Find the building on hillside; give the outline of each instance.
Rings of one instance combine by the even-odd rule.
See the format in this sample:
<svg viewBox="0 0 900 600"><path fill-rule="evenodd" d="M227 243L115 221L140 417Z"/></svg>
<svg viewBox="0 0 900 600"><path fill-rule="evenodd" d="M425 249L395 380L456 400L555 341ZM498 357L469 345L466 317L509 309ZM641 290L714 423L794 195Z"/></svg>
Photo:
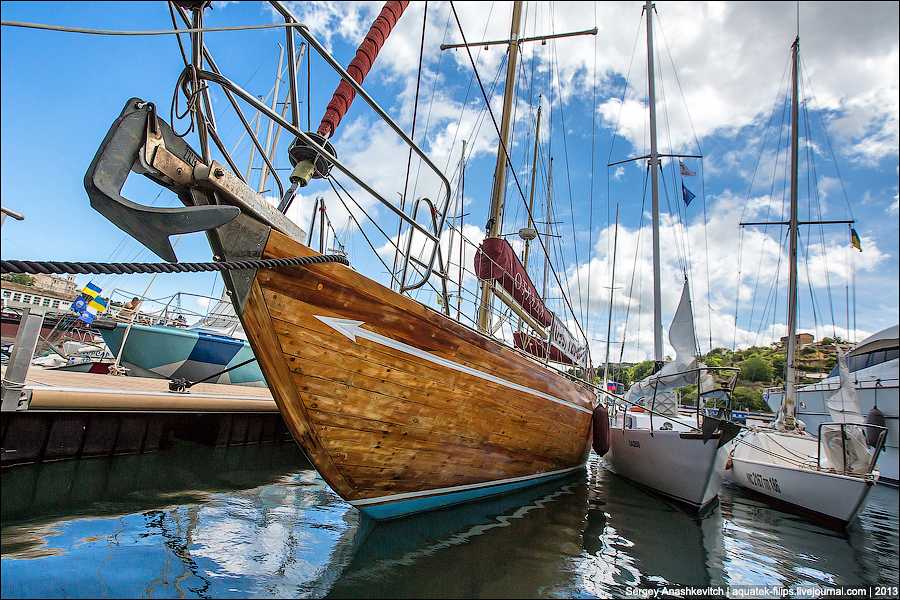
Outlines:
<svg viewBox="0 0 900 600"><path fill-rule="evenodd" d="M68 312L72 304L78 297L77 293L70 293L39 288L35 286L27 286L3 280L0 286L0 295L2 295L2 309L26 309L36 307L44 308L47 313Z"/></svg>
<svg viewBox="0 0 900 600"><path fill-rule="evenodd" d="M810 334L806 333L800 333L796 335L796 342L799 347L803 347L812 344L814 341L814 336ZM781 337L781 343L786 345L788 341L788 336Z"/></svg>
<svg viewBox="0 0 900 600"><path fill-rule="evenodd" d="M32 276L34 279L34 286L41 289L66 294L78 294L79 292L75 279L75 275L69 275L65 277L49 274L36 274Z"/></svg>

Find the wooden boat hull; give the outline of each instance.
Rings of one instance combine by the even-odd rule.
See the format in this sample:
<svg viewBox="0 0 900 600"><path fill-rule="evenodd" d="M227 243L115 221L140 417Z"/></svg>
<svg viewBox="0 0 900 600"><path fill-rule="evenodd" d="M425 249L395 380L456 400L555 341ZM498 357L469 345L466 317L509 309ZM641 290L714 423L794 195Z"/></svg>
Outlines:
<svg viewBox="0 0 900 600"><path fill-rule="evenodd" d="M596 396L585 386L568 379L421 304L380 285L339 263L257 270L237 312L272 393L292 433L323 478L342 498L374 518L390 518L506 492L559 477L583 467L591 448L591 418ZM315 255L313 250L273 230L269 235L261 258L282 258Z"/></svg>

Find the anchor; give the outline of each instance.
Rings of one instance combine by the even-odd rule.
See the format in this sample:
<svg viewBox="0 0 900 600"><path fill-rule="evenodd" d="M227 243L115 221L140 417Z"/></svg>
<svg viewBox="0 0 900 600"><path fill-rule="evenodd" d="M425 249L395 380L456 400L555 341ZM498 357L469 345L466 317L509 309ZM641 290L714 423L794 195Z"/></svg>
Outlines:
<svg viewBox="0 0 900 600"><path fill-rule="evenodd" d="M178 262L169 239L171 235L212 230L234 220L242 211L236 206L212 204L201 190L188 187L195 179L195 169L210 171L195 151L176 135L170 126L157 117L154 104L133 97L127 102L118 119L114 122L98 150L85 176L84 182L92 207L121 229L166 261ZM185 206L184 208L158 208L138 204L123 197L120 192L131 170L142 174L176 193Z"/></svg>

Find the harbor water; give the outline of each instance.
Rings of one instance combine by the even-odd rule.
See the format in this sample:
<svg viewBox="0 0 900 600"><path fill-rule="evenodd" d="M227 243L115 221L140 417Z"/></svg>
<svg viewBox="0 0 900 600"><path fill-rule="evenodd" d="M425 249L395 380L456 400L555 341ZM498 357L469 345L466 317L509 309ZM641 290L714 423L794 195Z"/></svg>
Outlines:
<svg viewBox="0 0 900 600"><path fill-rule="evenodd" d="M877 485L864 512L849 530L834 531L768 506L726 482L717 508L701 518L690 515L608 472L593 453L583 473L515 494L389 522L372 522L334 494L291 441L219 449L177 440L171 448L152 454L48 463L5 469L2 475L2 598L291 598L587 598L716 596L721 597L815 597L840 593L860 597L896 597L898 578L898 489Z"/></svg>

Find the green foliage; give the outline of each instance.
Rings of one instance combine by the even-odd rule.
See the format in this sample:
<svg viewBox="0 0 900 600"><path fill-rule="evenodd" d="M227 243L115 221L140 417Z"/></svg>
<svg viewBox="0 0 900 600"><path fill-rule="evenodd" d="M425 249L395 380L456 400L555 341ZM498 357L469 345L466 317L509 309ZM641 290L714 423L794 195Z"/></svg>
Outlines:
<svg viewBox="0 0 900 600"><path fill-rule="evenodd" d="M786 377L786 359L785 354L777 353L772 356L771 362L773 370L773 376L782 380Z"/></svg>
<svg viewBox="0 0 900 600"><path fill-rule="evenodd" d="M33 286L35 281L34 278L22 273L16 273L8 275L5 279L13 283L28 286Z"/></svg>
<svg viewBox="0 0 900 600"><path fill-rule="evenodd" d="M739 378L748 381L760 381L767 382L772 380L773 376L773 370L771 364L757 354L743 361L740 368Z"/></svg>
<svg viewBox="0 0 900 600"><path fill-rule="evenodd" d="M689 385L677 389L679 400L679 404L687 406L696 406L697 402L697 386Z"/></svg>
<svg viewBox="0 0 900 600"><path fill-rule="evenodd" d="M734 389L732 408L735 410L746 410L759 413L771 413L771 409L762 397L761 393L752 391L740 386Z"/></svg>
<svg viewBox="0 0 900 600"><path fill-rule="evenodd" d="M700 357L700 361L711 367L735 367L739 369L738 380L734 395L735 407L756 412L770 412L768 406L762 398L763 388L782 384L786 375L786 358L784 344L774 343L769 346L749 348L733 351L723 348L715 348L705 355ZM796 369L801 374L810 373L830 372L838 362L837 356L832 348L809 346L798 351ZM648 360L633 366L630 370L624 368L612 378L623 383L627 389L633 381L637 381L649 375L653 369L653 361ZM696 391L690 392L686 388L680 390L682 404L696 404ZM721 381L723 374L715 375Z"/></svg>
<svg viewBox="0 0 900 600"><path fill-rule="evenodd" d="M647 360L635 365L631 370L631 379L633 382L640 381L652 373L654 365L654 360Z"/></svg>

